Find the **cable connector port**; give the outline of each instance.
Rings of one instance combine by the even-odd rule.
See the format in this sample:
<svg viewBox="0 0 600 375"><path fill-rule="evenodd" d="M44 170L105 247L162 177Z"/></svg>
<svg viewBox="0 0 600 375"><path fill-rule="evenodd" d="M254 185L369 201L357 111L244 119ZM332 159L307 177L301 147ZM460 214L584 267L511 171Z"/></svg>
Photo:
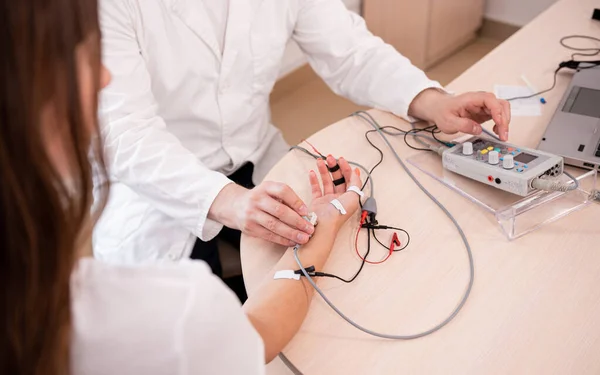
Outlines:
<svg viewBox="0 0 600 375"><path fill-rule="evenodd" d="M571 182L566 182L558 181L555 179L537 178L531 181L531 188L546 191L552 191L565 192L575 190L579 188L579 184L578 180L566 172L562 172L572 180Z"/></svg>
<svg viewBox="0 0 600 375"><path fill-rule="evenodd" d="M370 223L375 224L376 224L377 206L375 199L373 197L369 197L365 202L363 205L362 210L364 214L365 211L368 215Z"/></svg>

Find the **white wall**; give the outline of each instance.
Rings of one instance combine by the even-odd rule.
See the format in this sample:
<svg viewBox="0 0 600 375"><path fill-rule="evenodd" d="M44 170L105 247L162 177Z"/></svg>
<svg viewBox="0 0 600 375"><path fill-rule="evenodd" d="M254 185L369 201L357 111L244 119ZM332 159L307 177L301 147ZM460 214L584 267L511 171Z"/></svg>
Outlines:
<svg viewBox="0 0 600 375"><path fill-rule="evenodd" d="M534 18L544 10L545 10L558 0L486 0L485 13L486 18L517 26L523 26Z"/></svg>

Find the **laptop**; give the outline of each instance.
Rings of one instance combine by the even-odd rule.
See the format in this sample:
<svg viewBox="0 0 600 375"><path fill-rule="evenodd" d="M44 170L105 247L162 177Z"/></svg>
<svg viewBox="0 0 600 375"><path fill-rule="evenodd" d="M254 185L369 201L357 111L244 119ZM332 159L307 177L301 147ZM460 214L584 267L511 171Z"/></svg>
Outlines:
<svg viewBox="0 0 600 375"><path fill-rule="evenodd" d="M565 164L590 169L600 169L600 67L580 69L575 74L547 128L538 146L540 150L564 157Z"/></svg>

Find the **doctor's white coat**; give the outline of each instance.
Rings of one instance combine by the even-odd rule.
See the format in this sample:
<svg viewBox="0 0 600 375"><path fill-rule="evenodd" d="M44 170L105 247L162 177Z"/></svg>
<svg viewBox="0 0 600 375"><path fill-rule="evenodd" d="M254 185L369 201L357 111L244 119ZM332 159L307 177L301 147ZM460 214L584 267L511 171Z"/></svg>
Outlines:
<svg viewBox="0 0 600 375"><path fill-rule="evenodd" d="M132 263L155 259L178 259L189 256L196 236L208 241L220 231L221 225L207 218L207 213L216 195L229 181L226 177L248 161L255 163L254 181L258 183L288 148L280 133L270 122L269 95L277 77L286 44L291 37L298 43L314 69L335 92L361 104L389 111L404 117L413 98L424 89L439 86L392 48L368 32L362 18L348 11L340 0L230 0L228 21L224 46L221 50L202 0L100 0L101 24L103 35L103 60L113 77L111 85L101 94L103 136L112 185L109 201L94 233L94 251L97 258L122 263Z"/></svg>

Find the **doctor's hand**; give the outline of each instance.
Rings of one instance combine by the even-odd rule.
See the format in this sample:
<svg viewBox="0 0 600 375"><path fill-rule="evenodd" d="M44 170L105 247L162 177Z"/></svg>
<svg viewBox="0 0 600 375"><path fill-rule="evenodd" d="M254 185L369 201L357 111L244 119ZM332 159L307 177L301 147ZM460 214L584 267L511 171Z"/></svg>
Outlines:
<svg viewBox="0 0 600 375"><path fill-rule="evenodd" d="M485 92L470 92L455 96L450 95L437 89L426 89L416 96L409 108L408 114L414 117L434 123L443 132L449 134L460 132L477 135L482 133L481 124L492 119L495 124L493 129L503 142L507 140L511 116L510 111L510 104L505 100L498 99L493 94Z"/></svg>
<svg viewBox="0 0 600 375"><path fill-rule="evenodd" d="M213 219L228 227L239 230L248 235L264 239L270 242L288 247L307 243L314 230L313 226L301 217L308 214L308 208L290 187L282 183L274 182L264 182L250 190L232 183L224 187L215 199L209 211L209 218Z"/></svg>

